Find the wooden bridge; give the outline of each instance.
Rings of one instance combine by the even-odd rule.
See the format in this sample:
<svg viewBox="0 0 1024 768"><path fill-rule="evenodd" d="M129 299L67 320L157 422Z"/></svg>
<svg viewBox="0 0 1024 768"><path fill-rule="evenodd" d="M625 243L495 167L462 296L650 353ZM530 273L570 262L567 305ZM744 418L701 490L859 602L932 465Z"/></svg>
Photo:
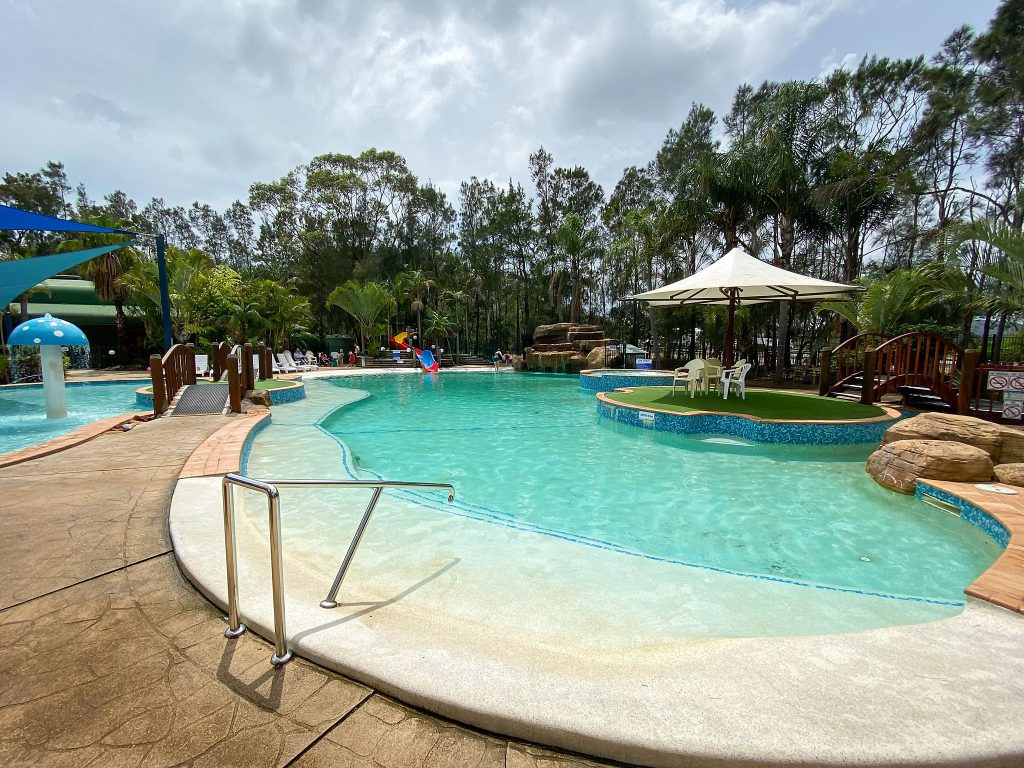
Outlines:
<svg viewBox="0 0 1024 768"><path fill-rule="evenodd" d="M903 395L905 403L964 414L977 410L976 404L972 402L972 393L985 391L979 380L979 354L977 350L964 350L944 337L932 333L914 332L890 338L878 333L863 333L846 340L832 350L822 350L819 394L870 404L879 401L883 395L897 392Z"/></svg>

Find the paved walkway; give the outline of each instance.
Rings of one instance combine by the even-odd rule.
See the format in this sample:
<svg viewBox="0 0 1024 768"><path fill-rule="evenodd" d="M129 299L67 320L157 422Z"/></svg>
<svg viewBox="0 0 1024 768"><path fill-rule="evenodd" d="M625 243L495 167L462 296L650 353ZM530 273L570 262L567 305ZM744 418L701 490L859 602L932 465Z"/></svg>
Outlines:
<svg viewBox="0 0 1024 768"><path fill-rule="evenodd" d="M402 706L364 686L299 659L276 671L267 663L272 648L250 633L233 642L223 638L224 618L182 578L171 555L165 516L176 479L191 452L229 419L222 417L181 417L143 424L124 434L107 434L76 448L0 470L4 491L0 508L0 704L0 764L24 766L299 766L572 768L607 764L554 753L479 733Z"/></svg>

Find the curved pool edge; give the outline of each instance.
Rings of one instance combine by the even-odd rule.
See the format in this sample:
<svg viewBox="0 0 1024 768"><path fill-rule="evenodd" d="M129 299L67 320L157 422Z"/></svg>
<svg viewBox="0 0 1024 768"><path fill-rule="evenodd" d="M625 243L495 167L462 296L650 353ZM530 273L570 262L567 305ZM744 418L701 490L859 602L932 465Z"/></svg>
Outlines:
<svg viewBox="0 0 1024 768"><path fill-rule="evenodd" d="M926 624L883 628L848 635L718 640L682 649L672 664L655 671L638 668L626 678L588 667L588 658L575 659L555 681L525 665L512 671L494 660L477 659L468 667L456 648L443 649L401 645L401 638L383 638L375 626L341 617L345 633L323 635L337 617L292 593L295 572L287 571L288 617L293 648L299 655L367 683L407 703L483 729L609 759L659 766L678 765L682 759L705 765L777 766L794 763L825 765L1018 765L1024 756L1017 703L1024 694L1024 659L1010 652L1024 640L1024 622L1005 611L971 600L960 615ZM188 579L212 602L225 607L219 475L180 478L171 505L169 524L176 559ZM243 620L263 637L273 637L269 582L258 565L241 572ZM951 725L948 713L956 711L957 722L970 723L969 743ZM249 425L245 445L269 422L262 419ZM196 525L205 526L206 535L196 536ZM817 700L813 713L801 705Z"/></svg>
<svg viewBox="0 0 1024 768"><path fill-rule="evenodd" d="M272 389L261 390L268 392L270 396L271 405L282 405L302 400L306 398L304 382L297 380L290 380L286 386ZM135 392L137 404L142 407L152 407L153 401L152 384L138 387Z"/></svg>
<svg viewBox="0 0 1024 768"><path fill-rule="evenodd" d="M685 435L717 434L743 439L758 443L777 443L807 445L860 445L880 442L885 431L903 416L897 409L883 405L875 406L885 410L885 415L868 419L846 420L797 420L765 419L749 415L695 410L684 413L646 406L622 403L611 400L606 392L596 392L596 411L601 418L639 428ZM630 392L633 388L621 387L614 391ZM641 418L641 414L650 414L650 418Z"/></svg>
<svg viewBox="0 0 1024 768"><path fill-rule="evenodd" d="M45 441L4 453L0 453L0 468L11 466L46 456L86 443L119 426L134 421L144 421L152 415L147 412L128 412L97 420Z"/></svg>

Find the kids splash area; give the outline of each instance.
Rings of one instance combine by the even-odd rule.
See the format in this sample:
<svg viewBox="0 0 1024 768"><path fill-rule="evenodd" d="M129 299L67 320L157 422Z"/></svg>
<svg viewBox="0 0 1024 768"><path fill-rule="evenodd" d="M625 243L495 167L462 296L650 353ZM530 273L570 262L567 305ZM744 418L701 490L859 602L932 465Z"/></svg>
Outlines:
<svg viewBox="0 0 1024 768"><path fill-rule="evenodd" d="M916 493L894 493L865 474L865 463L889 430L910 415L893 408L755 388L738 396L673 389L663 373L587 372L580 376L444 369L440 373L314 372L303 375L306 397L250 419L234 474L186 471L177 482L169 515L175 556L191 584L226 611L230 638L257 632L275 644L265 668L305 658L421 709L489 732L636 765L1015 765L1024 754L1021 724L1024 619L987 591L1007 577L999 564L1016 557L1012 533L1022 507L1012 486L921 481Z"/></svg>

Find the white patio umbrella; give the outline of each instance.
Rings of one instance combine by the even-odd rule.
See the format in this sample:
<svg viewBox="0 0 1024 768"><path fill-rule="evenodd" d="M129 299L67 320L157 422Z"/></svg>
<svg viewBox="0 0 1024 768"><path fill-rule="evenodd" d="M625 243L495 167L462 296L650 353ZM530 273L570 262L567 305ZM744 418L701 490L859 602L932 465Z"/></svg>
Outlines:
<svg viewBox="0 0 1024 768"><path fill-rule="evenodd" d="M760 260L738 248L734 248L717 261L691 276L654 290L625 297L625 300L642 301L653 307L682 305L686 304L727 305L729 309L724 358L725 366L731 366L734 329L734 315L736 306L783 300L814 301L849 297L852 293L865 290L861 287L842 284L805 276L776 267Z"/></svg>

